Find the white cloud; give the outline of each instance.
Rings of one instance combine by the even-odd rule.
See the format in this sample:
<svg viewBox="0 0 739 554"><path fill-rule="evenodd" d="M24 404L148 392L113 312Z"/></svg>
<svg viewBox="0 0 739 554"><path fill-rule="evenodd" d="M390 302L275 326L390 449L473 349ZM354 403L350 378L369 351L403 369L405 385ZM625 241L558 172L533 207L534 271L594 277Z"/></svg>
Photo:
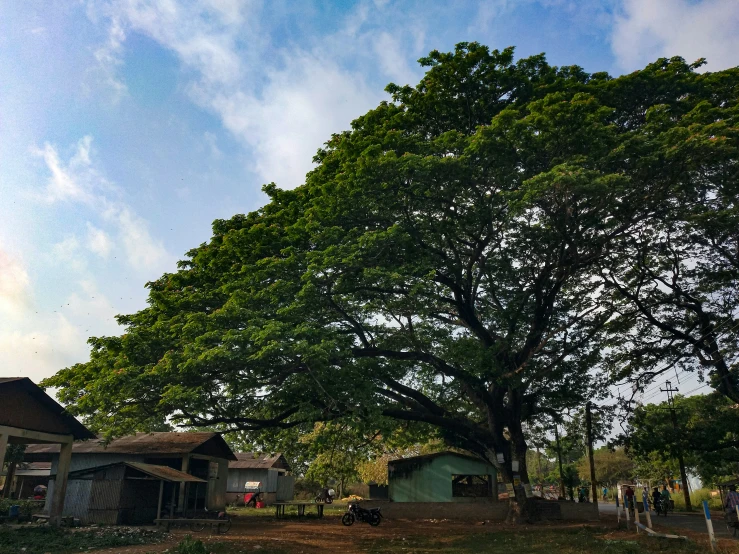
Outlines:
<svg viewBox="0 0 739 554"><path fill-rule="evenodd" d="M107 217L117 225L119 233L129 264L135 269L153 275L160 272L171 261L171 257L167 252L161 241L154 239L149 232L147 222L142 218L138 216L127 207L121 207L105 213ZM165 269L174 270L174 264L172 263Z"/></svg>
<svg viewBox="0 0 739 554"><path fill-rule="evenodd" d="M374 49L384 72L398 84L405 84L413 80L414 73L408 65L406 53L402 49L400 42L397 38L386 32L383 32L378 34L374 42Z"/></svg>
<svg viewBox="0 0 739 554"><path fill-rule="evenodd" d="M221 116L224 126L251 148L256 156L256 170L265 181L274 181L282 188L293 188L303 183L305 173L311 168L311 161L317 150L332 134L346 128L351 120L376 101L377 96L372 94L360 76L348 73L326 58L308 53L301 53L284 60L284 69L269 72L269 83L258 98L239 91L220 94L210 99L202 97L203 102L209 101L214 109Z"/></svg>
<svg viewBox="0 0 739 554"><path fill-rule="evenodd" d="M166 250L162 242L152 237L148 229L148 223L124 202L109 197L109 192L120 193L94 166L91 157L92 137L86 136L78 143L74 153L67 163L60 159L57 149L48 143L38 153L44 160L51 175L46 187L44 197L48 202L67 201L81 203L89 207L92 212L114 227L124 247L128 263L135 269L152 276L166 269L173 269L175 260ZM106 232L88 222L87 248L105 259L112 250L112 241ZM56 260L67 260L77 265L77 269L82 268L84 263L77 238L70 237L54 246L53 255Z"/></svg>
<svg viewBox="0 0 739 554"><path fill-rule="evenodd" d="M30 281L28 273L20 261L12 257L7 253L0 249L0 318L5 317L15 319L19 318L30 308L31 302L31 296Z"/></svg>
<svg viewBox="0 0 739 554"><path fill-rule="evenodd" d="M611 46L621 70L635 70L660 57L680 56L691 62L703 57L707 59L707 70L719 70L739 65L739 2L735 0L703 0L698 2L686 0L624 0L621 12L616 18L611 37Z"/></svg>
<svg viewBox="0 0 739 554"><path fill-rule="evenodd" d="M60 159L57 150L47 142L42 149L33 149L34 153L43 158L45 163L51 174L46 184L44 199L49 202L68 201L90 203L93 199L91 188L91 183L96 177L90 167L90 155L91 137L86 136L78 142L75 153L66 166Z"/></svg>
<svg viewBox="0 0 739 554"><path fill-rule="evenodd" d="M80 281L79 290L71 294L62 301L65 313L59 307L53 311L26 317L12 325L0 319L0 365L7 375L25 376L38 381L55 373L60 369L87 359L89 355L89 347L86 343L94 326L94 334L120 334L120 328L114 318L116 312L111 306L111 302L98 290L92 281Z"/></svg>
<svg viewBox="0 0 739 554"><path fill-rule="evenodd" d="M204 139L212 157L215 159L219 159L223 158L223 154L218 147L216 135L212 132L206 131L203 136Z"/></svg>
<svg viewBox="0 0 739 554"><path fill-rule="evenodd" d="M105 231L94 226L92 223L88 222L87 225L88 232L87 237L87 249L105 259L108 258L113 246L113 243L109 236Z"/></svg>
<svg viewBox="0 0 739 554"><path fill-rule="evenodd" d="M269 36L257 27L258 3L233 0L202 0L182 4L167 0L132 0L90 6L109 21L111 26L121 25L124 34L139 33L146 35L177 55L190 80L188 90L196 103L218 115L224 127L233 133L255 156L254 168L264 182L275 181L280 187L291 188L302 184L317 149L334 133L346 129L353 118L375 105L385 95L379 90L372 90L366 85L362 71L349 71L342 64L342 60L379 69L392 79L403 82L412 80L412 73L403 59L401 37L415 48L424 35L423 29L405 23L395 34L385 33L378 36L375 29L367 30L370 17L385 18L363 1L347 16L340 31L308 47L296 49L291 46L269 44ZM378 7L389 8L384 1ZM115 69L117 60L110 64Z"/></svg>
<svg viewBox="0 0 739 554"><path fill-rule="evenodd" d="M123 51L123 44L126 37L123 28L118 20L113 17L108 32L108 41L94 52L94 56L98 63L97 68L101 74L103 83L111 88L114 94L113 100L118 101L127 91L126 85L117 77L116 68L122 64L121 56Z"/></svg>

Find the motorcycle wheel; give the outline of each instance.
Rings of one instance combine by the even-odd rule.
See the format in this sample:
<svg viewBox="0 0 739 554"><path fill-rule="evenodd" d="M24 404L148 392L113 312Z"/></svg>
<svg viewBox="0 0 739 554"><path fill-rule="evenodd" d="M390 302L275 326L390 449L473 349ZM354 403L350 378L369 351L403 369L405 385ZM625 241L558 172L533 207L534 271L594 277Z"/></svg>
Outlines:
<svg viewBox="0 0 739 554"><path fill-rule="evenodd" d="M352 513L345 513L342 517L342 524L346 526L350 526L354 523L355 519Z"/></svg>
<svg viewBox="0 0 739 554"><path fill-rule="evenodd" d="M370 514L369 523L372 526L378 526L380 523L380 518L379 514L375 513Z"/></svg>
<svg viewBox="0 0 739 554"><path fill-rule="evenodd" d="M327 504L331 504L333 502L333 498L330 496L329 496L325 499L325 503Z"/></svg>
<svg viewBox="0 0 739 554"><path fill-rule="evenodd" d="M320 496L316 496L315 501L315 503L320 503L322 501L322 497L319 495Z"/></svg>

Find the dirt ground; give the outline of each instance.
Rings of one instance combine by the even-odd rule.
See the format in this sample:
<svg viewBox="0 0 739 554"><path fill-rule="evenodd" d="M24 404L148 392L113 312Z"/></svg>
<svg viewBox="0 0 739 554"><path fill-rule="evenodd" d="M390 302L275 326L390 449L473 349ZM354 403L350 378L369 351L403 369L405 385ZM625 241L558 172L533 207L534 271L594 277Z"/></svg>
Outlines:
<svg viewBox="0 0 739 554"><path fill-rule="evenodd" d="M350 527L343 527L338 516L328 516L322 519L303 519L291 518L280 520L270 518L237 516L230 531L223 535L213 535L208 532L192 533L185 529L177 529L172 532L170 540L160 544L102 550L95 552L113 554L141 554L173 552L173 547L188 534L206 543L215 553L278 552L310 554L324 552L328 549L346 554L372 551L398 551L425 552L414 547L421 541L427 545L434 544L433 551L445 550L444 545L479 535L482 541L484 535L495 531L510 532L512 528L502 523L467 523L444 520L398 521L384 520L378 528L356 523ZM617 528L615 524L602 524L597 526L604 533L603 538L609 541L623 541L633 544L635 540L650 542L646 537ZM517 526L516 534L528 533L536 535L546 531L577 531L583 524L540 524L533 526ZM705 551L709 551L707 540L697 534L689 533L701 552L705 541ZM739 552L735 543L731 544L727 541L720 550L724 552ZM379 542L384 546L382 550L376 550Z"/></svg>

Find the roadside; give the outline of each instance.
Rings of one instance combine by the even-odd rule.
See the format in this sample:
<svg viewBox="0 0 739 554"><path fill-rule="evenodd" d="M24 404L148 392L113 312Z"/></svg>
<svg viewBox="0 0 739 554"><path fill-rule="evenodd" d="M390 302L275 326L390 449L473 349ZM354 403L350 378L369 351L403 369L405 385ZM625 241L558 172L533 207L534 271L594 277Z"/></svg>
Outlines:
<svg viewBox="0 0 739 554"><path fill-rule="evenodd" d="M695 512L691 513L681 512L671 512L667 517L661 516L657 516L652 513L652 519L653 525L672 530L680 535L681 530L689 530L707 536L707 529L705 519L702 512ZM719 538L739 540L739 532L736 538L732 537L732 532L727 529L722 514L718 514L714 512L712 517L715 536ZM603 521L617 521L617 516L615 503L599 503L599 510ZM642 514L640 522L647 523Z"/></svg>

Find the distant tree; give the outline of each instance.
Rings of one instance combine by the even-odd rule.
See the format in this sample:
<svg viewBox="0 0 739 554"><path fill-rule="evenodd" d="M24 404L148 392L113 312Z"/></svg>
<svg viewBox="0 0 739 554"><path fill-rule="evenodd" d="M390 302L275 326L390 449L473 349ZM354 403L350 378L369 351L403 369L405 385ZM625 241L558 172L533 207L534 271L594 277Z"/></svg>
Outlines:
<svg viewBox="0 0 739 554"><path fill-rule="evenodd" d="M637 475L635 471L635 463L627 454L624 448L611 449L606 446L594 450L593 454L597 483L610 485L614 484L621 480L631 480ZM590 473L589 462L587 456L583 456L577 463L577 467L580 478L589 481L590 477Z"/></svg>
<svg viewBox="0 0 739 554"><path fill-rule="evenodd" d="M698 474L705 483L709 484L724 476L739 474L739 407L718 392L712 394L687 397L679 396L675 398L677 430L673 426L667 403L645 405L635 410L627 443L630 452L637 460L640 471L647 471L650 465L655 467L650 473L663 479L678 475L673 466L680 450L684 453L686 465Z"/></svg>

